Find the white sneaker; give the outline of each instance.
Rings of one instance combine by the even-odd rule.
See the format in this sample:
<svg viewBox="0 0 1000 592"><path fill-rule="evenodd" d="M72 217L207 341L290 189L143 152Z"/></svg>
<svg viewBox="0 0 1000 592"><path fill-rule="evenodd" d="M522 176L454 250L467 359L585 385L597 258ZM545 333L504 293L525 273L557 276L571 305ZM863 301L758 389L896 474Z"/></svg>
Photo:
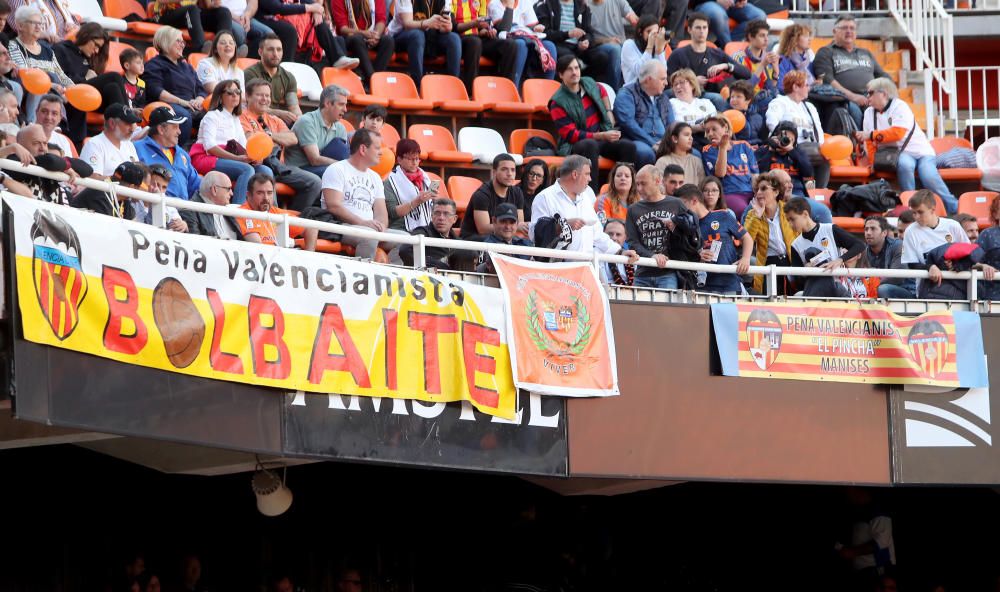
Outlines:
<svg viewBox="0 0 1000 592"><path fill-rule="evenodd" d="M359 59L345 56L342 56L334 62L333 67L339 69L345 69L349 70L354 69L359 65L360 61Z"/></svg>

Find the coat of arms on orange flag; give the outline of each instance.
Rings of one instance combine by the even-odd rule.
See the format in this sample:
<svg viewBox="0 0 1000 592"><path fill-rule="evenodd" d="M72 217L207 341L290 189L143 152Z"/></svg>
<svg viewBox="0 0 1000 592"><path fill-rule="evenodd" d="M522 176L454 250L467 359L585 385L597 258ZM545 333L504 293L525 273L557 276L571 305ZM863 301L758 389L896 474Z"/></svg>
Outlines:
<svg viewBox="0 0 1000 592"><path fill-rule="evenodd" d="M607 296L592 265L588 263L539 263L493 254L493 259L504 294L508 327L508 344L511 354L514 378L517 386L537 393L567 396L613 396L619 394L612 324Z"/></svg>

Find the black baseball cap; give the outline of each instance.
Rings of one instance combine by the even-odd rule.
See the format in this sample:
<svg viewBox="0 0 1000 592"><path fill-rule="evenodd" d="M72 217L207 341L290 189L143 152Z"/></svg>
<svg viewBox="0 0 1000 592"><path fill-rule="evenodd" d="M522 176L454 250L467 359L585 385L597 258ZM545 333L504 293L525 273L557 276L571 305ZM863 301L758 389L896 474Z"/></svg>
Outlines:
<svg viewBox="0 0 1000 592"><path fill-rule="evenodd" d="M105 120L111 119L115 119L123 121L127 123L134 124L140 123L142 120L141 116L131 109L120 103L115 103L108 106L103 113Z"/></svg>
<svg viewBox="0 0 1000 592"><path fill-rule="evenodd" d="M114 171L113 178L122 184L127 185L137 186L141 185L145 177L145 170L143 166L137 163L130 161L125 161L118 166Z"/></svg>
<svg viewBox="0 0 1000 592"><path fill-rule="evenodd" d="M518 217L516 208L513 204L507 203L502 203L498 205L494 211L494 218L497 220L510 220L517 221Z"/></svg>
<svg viewBox="0 0 1000 592"><path fill-rule="evenodd" d="M188 120L186 116L176 114L168 107L163 106L153 110L149 117L149 126L154 128L165 123L177 124L181 124Z"/></svg>

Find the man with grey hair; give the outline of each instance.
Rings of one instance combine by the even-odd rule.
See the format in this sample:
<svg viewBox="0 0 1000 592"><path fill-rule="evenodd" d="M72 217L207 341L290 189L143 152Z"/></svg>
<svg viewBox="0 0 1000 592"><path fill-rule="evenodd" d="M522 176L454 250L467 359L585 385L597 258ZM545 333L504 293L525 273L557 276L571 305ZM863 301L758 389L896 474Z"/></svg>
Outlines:
<svg viewBox="0 0 1000 592"><path fill-rule="evenodd" d="M637 166L652 164L656 161L655 153L666 130L675 119L668 96L664 93L667 83L667 70L663 63L653 60L648 60L642 65L637 81L623 87L615 100L613 111L624 138L635 143Z"/></svg>
<svg viewBox="0 0 1000 592"><path fill-rule="evenodd" d="M638 257L634 251L626 251L605 233L596 214L595 206L596 198L590 185L591 177L591 160L581 155L570 155L565 158L558 171L558 179L549 187L538 193L532 204L531 225L529 231L531 239L539 246L535 238L535 230L540 220L557 216L565 220L572 232L572 241L566 250L591 252L595 250L607 254L627 254L630 258L630 263L634 264Z"/></svg>
<svg viewBox="0 0 1000 592"><path fill-rule="evenodd" d="M347 111L349 92L341 86L331 85L323 89L317 109L303 115L291 126L299 144L286 148L286 163L292 167L297 167L310 172L321 178L328 166L348 157L350 153L347 143L347 132L341 120Z"/></svg>
<svg viewBox="0 0 1000 592"><path fill-rule="evenodd" d="M848 100L848 109L858 128L862 127L862 109L868 106L867 85L873 78L890 78L869 50L857 46L857 22L853 15L846 14L837 18L834 25L834 41L818 50L813 63L816 77L842 93Z"/></svg>
<svg viewBox="0 0 1000 592"><path fill-rule="evenodd" d="M187 224L189 233L215 237L228 240L239 240L241 236L235 223L231 217L185 209L179 213ZM233 192L233 185L228 176L218 171L209 171L201 180L199 191L189 201L222 206L228 206Z"/></svg>

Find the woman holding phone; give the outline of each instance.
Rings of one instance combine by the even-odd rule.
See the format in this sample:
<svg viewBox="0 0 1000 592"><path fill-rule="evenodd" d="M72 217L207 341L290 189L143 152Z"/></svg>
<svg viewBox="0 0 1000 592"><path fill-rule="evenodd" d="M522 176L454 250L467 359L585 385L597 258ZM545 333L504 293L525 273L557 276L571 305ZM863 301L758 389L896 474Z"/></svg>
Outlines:
<svg viewBox="0 0 1000 592"><path fill-rule="evenodd" d="M440 181L433 180L419 167L421 147L414 139L402 139L396 144L397 165L384 182L386 205L389 217L389 228L409 232L421 227L430 225L432 221L433 200L437 197Z"/></svg>

